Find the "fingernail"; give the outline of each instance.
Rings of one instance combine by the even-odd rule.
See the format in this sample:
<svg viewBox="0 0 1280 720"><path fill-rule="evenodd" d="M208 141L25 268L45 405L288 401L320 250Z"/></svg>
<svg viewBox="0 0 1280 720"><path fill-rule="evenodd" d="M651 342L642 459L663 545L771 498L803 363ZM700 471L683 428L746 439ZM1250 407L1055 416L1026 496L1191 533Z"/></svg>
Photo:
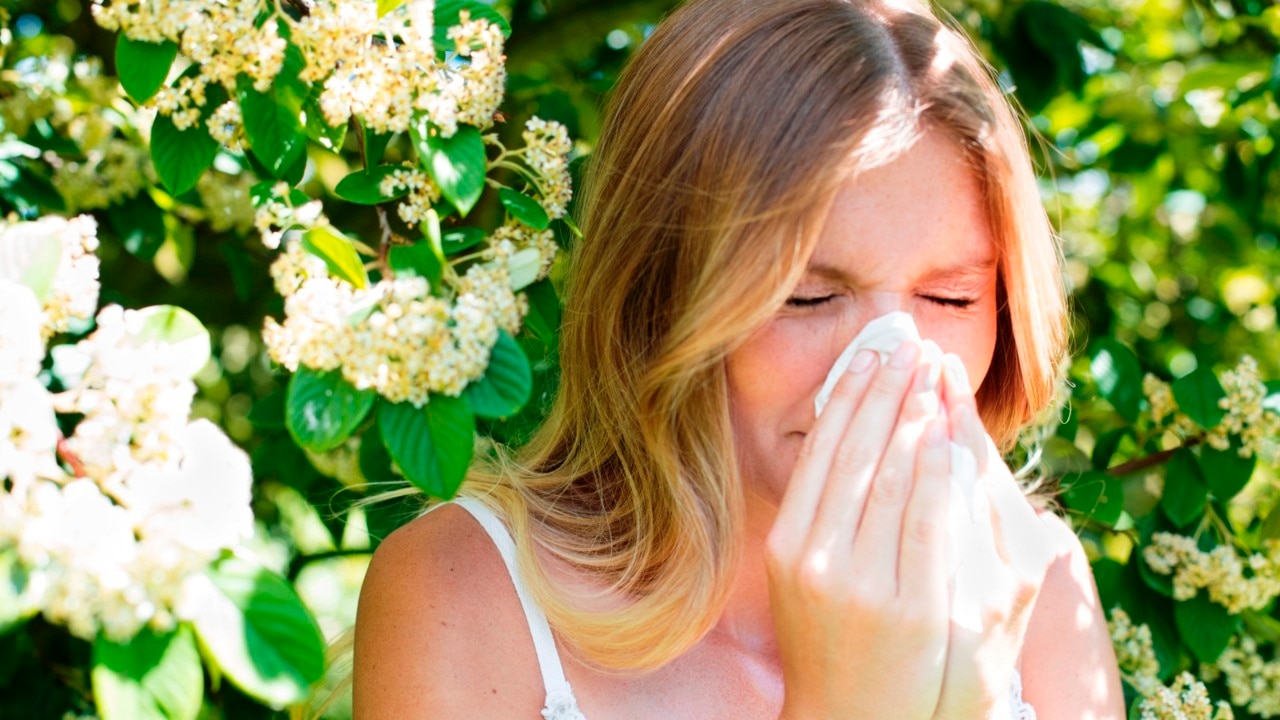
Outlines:
<svg viewBox="0 0 1280 720"><path fill-rule="evenodd" d="M918 345L910 341L903 341L890 357L889 362L890 366L897 369L908 369L915 365L920 355L920 349Z"/></svg>
<svg viewBox="0 0 1280 720"><path fill-rule="evenodd" d="M859 351L855 356L851 362L849 370L854 373L859 374L867 372L876 364L879 358L879 354L874 351L865 349Z"/></svg>

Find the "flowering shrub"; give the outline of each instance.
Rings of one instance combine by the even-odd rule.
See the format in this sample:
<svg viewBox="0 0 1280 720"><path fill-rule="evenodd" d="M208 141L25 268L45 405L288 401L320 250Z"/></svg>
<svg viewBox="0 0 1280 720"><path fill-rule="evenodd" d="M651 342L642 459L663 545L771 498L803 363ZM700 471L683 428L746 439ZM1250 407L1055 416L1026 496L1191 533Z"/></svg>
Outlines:
<svg viewBox="0 0 1280 720"><path fill-rule="evenodd" d="M538 421L555 386L560 247L573 242L571 157L590 148L599 96L671 1L518 3L505 0L13 0L0 10L0 417L0 717L252 718L296 714L327 671L323 640L346 627L363 557L414 508L351 505L363 493L407 481L431 496L451 496L466 472L478 436L517 444ZM1133 718L1280 717L1280 517L1276 478L1280 443L1278 207L1273 203L1279 9L1241 2L977 2L944 3L987 52L1051 146L1046 196L1062 237L1079 328L1062 410L1027 439L1091 557Z"/></svg>
<svg viewBox="0 0 1280 720"><path fill-rule="evenodd" d="M261 328L264 351L291 375L279 411L289 438L321 467L335 467L343 448L363 448L352 481L363 488L366 471L403 477L433 496L452 496L471 460L478 421L516 416L532 394L533 371L518 336L535 297L539 321L557 301L547 279L557 256L556 228L568 228L570 140L563 125L534 117L525 122L522 147L508 149L493 128L505 90L505 19L479 2L323 2L98 0L89 6L95 23L118 34L115 66L128 102L84 59L72 77L32 62L3 105L4 158L21 180L0 198L18 214L0 232L0 578L0 633L14 633L34 616L92 645L88 690L103 718L195 718L205 703L205 665L215 692L222 676L255 701L275 708L302 702L325 671L324 644L317 623L290 584L264 563L252 507L254 462L211 421L193 416L198 377L211 361L212 339L197 316L178 306L96 309L99 292L96 219L42 214L102 211L130 254L162 264L177 223L207 223L214 232L254 233L283 306ZM306 184L312 147L355 165L329 189ZM370 208L378 223L375 241L343 229L353 206ZM489 226L463 224L489 188L504 216ZM115 110L87 115L63 98L71 81L83 88L87 106ZM177 246L170 248L175 282L188 270ZM348 208L346 220L330 220L325 202Z"/></svg>

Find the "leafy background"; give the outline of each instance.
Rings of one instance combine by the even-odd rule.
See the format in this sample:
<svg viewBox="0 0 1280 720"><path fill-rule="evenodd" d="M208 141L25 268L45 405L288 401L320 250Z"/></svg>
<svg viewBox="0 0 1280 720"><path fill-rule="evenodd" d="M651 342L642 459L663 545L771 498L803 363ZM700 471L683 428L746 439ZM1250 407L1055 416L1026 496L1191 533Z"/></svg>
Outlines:
<svg viewBox="0 0 1280 720"><path fill-rule="evenodd" d="M1274 465L1214 465L1204 449L1173 451L1140 388L1146 372L1171 382L1186 413L1207 428L1213 421L1219 374L1251 354L1266 378L1280 377L1280 334L1276 333L1280 267L1275 144L1280 124L1280 9L1256 0L984 1L944 3L976 41L1030 117L1045 200L1064 240L1075 316L1070 408L1049 429L1042 463L1067 488L1064 503L1092 557L1104 603L1150 626L1162 681L1212 662L1239 633L1248 633L1271 658L1280 630L1273 606L1232 614L1204 597L1174 601L1168 580L1144 566L1139 551L1156 531L1180 529L1207 550L1225 543L1251 553L1280 535ZM264 317L282 310L266 273L270 256L252 230L220 215L248 200L245 171L223 166L206 176L204 190L173 198L153 178L144 189L93 211L100 221L103 303L179 305L198 316L214 335L214 359L200 375L196 414L212 419L253 455L258 553L285 576L331 638L353 622L355 597L371 547L413 509L402 502L352 510L367 483L391 480L376 442L319 453L302 450L285 429L284 392L288 376L267 362L259 333ZM10 153L0 142L0 211L31 215L76 212L77 196L64 196L53 183L55 162L82 160L94 133L111 132L132 141L119 118L131 111L114 90L116 37L95 25L81 0L5 0L11 16L0 84L0 103L65 102L82 121L73 134L42 123L4 130L41 149L39 158ZM514 138L531 114L561 121L587 151L599 131L601 102L626 59L674 2L670 0L498 0L492 4L513 27L506 51L510 80L501 133ZM36 718L91 715L90 648L36 619L0 638L0 717ZM367 207L341 201L333 189L351 168L342 155L312 141L303 185L337 224L377 235L376 219ZM518 339L534 363L534 399L519 416L481 429L513 443L526 435L555 386L554 311L537 332L524 331ZM215 677L207 679L200 717L274 717L281 714ZM152 649L143 636L120 650L124 662L144 663ZM492 225L503 209L495 194L485 194L475 212ZM1270 717L1277 713L1240 701L1237 717ZM1208 683L1213 698L1231 697L1221 678ZM326 715L344 718L350 711L340 700Z"/></svg>

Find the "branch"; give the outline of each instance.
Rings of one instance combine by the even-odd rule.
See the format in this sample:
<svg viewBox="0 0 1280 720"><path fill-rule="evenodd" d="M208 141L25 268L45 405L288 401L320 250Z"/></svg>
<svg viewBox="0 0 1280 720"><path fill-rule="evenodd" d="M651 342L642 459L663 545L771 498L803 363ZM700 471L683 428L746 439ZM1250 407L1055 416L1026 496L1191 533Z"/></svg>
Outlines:
<svg viewBox="0 0 1280 720"><path fill-rule="evenodd" d="M1187 440L1180 446L1162 451L1115 466L1107 469L1107 473L1115 477L1121 477L1135 473L1153 466L1159 465L1169 460L1178 450L1193 447L1203 442L1205 436L1201 435Z"/></svg>
<svg viewBox="0 0 1280 720"><path fill-rule="evenodd" d="M291 583L295 580L305 566L313 562L337 558L372 554L373 548L362 548L358 549L344 548L303 555L298 555L292 558L287 569L287 577Z"/></svg>

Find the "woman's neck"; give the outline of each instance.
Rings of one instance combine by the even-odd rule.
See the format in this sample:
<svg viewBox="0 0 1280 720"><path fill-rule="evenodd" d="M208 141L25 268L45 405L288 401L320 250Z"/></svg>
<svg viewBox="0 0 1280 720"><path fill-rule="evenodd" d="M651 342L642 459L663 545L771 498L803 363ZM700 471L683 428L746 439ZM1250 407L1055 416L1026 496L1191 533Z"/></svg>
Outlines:
<svg viewBox="0 0 1280 720"><path fill-rule="evenodd" d="M778 511L777 504L748 490L745 495L744 538L739 564L728 601L711 633L753 655L759 656L761 660L777 660L778 648L770 607L765 555L766 540Z"/></svg>

